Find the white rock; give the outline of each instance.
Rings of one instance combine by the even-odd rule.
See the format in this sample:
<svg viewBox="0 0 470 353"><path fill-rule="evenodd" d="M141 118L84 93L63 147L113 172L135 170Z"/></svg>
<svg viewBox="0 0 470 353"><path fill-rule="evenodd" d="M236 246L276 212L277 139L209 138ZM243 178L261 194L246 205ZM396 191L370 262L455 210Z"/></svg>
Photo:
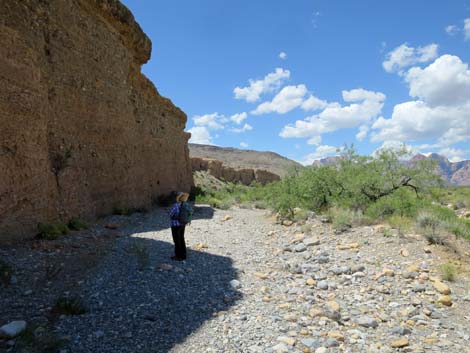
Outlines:
<svg viewBox="0 0 470 353"><path fill-rule="evenodd" d="M235 280L230 281L230 284L233 289L239 289L241 287L241 283L237 280L233 279Z"/></svg>
<svg viewBox="0 0 470 353"><path fill-rule="evenodd" d="M20 334L26 329L27 325L26 321L18 320L20 321L14 321L7 324L1 327L0 328L0 337L11 338L18 336Z"/></svg>

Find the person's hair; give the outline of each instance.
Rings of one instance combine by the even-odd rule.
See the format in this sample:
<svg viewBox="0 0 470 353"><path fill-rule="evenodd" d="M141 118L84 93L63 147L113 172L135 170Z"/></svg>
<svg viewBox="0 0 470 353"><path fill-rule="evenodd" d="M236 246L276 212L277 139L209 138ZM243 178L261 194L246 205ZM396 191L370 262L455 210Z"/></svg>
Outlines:
<svg viewBox="0 0 470 353"><path fill-rule="evenodd" d="M178 192L176 197L176 201L179 202L186 202L188 200L189 194L188 194L184 192Z"/></svg>

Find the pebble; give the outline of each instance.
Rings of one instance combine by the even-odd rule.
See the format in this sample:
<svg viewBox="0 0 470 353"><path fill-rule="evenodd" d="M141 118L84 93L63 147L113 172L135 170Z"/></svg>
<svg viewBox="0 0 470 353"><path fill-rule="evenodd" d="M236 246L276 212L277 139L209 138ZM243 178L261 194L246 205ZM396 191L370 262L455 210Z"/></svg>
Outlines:
<svg viewBox="0 0 470 353"><path fill-rule="evenodd" d="M376 328L378 327L378 323L374 318L367 316L359 316L356 321L358 325L368 328Z"/></svg>
<svg viewBox="0 0 470 353"><path fill-rule="evenodd" d="M231 280L230 282L230 286L234 289L238 289L242 286L241 285L240 281L233 279L235 280Z"/></svg>
<svg viewBox="0 0 470 353"><path fill-rule="evenodd" d="M13 338L19 335L25 330L26 330L27 325L26 321L20 320L16 320L18 321L13 321L0 327L0 338Z"/></svg>
<svg viewBox="0 0 470 353"><path fill-rule="evenodd" d="M391 342L390 345L393 348L401 348L405 347L409 345L409 340L406 338L401 338L403 339L396 340Z"/></svg>

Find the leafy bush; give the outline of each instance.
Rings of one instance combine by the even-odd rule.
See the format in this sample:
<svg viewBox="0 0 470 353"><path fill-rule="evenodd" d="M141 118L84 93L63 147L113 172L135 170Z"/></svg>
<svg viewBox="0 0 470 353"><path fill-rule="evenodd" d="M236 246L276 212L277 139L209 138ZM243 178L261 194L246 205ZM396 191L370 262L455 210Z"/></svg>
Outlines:
<svg viewBox="0 0 470 353"><path fill-rule="evenodd" d="M6 285L10 284L11 278L13 274L13 269L10 264L9 264L5 261L1 259L0 260L0 283Z"/></svg>
<svg viewBox="0 0 470 353"><path fill-rule="evenodd" d="M79 315L86 314L87 310L81 300L77 298L72 298L60 297L56 302L52 310L53 313L60 315Z"/></svg>
<svg viewBox="0 0 470 353"><path fill-rule="evenodd" d="M339 208L331 208L328 213L332 221L333 228L338 231L345 231L353 226L354 220L354 212L351 210Z"/></svg>
<svg viewBox="0 0 470 353"><path fill-rule="evenodd" d="M405 217L396 215L394 215L386 219L388 223L391 227L392 227L398 230L398 234L402 235L410 231L413 227L413 219L409 217Z"/></svg>
<svg viewBox="0 0 470 353"><path fill-rule="evenodd" d="M77 231L88 228L88 224L85 222L77 218L74 218L70 220L68 224L68 228L71 230L75 230Z"/></svg>
<svg viewBox="0 0 470 353"><path fill-rule="evenodd" d="M39 223L38 226L38 231L37 238L42 239L49 240L53 240L58 239L61 235L65 235L69 233L69 229L67 225L62 223L53 224L49 224Z"/></svg>
<svg viewBox="0 0 470 353"><path fill-rule="evenodd" d="M455 281L457 276L457 268L451 263L448 263L444 264L440 267L441 275L443 279L451 282Z"/></svg>

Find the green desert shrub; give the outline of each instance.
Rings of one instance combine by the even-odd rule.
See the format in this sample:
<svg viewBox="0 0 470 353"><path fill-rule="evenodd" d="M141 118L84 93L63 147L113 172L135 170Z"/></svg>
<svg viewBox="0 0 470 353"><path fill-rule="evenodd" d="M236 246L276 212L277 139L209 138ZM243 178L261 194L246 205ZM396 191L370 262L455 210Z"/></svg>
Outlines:
<svg viewBox="0 0 470 353"><path fill-rule="evenodd" d="M52 309L52 312L59 315L69 315L67 316L75 315L79 315L86 314L87 310L82 301L78 298L72 298L62 297L57 299Z"/></svg>
<svg viewBox="0 0 470 353"><path fill-rule="evenodd" d="M88 224L85 222L77 218L73 218L69 221L68 226L68 228L71 230L75 230L77 231L88 228Z"/></svg>
<svg viewBox="0 0 470 353"><path fill-rule="evenodd" d="M451 263L446 263L442 265L441 264L440 270L442 278L447 281L453 282L456 280L458 271L456 266Z"/></svg>
<svg viewBox="0 0 470 353"><path fill-rule="evenodd" d="M131 208L122 206L114 206L113 209L113 214L116 215L120 215L127 216L131 215L133 211Z"/></svg>
<svg viewBox="0 0 470 353"><path fill-rule="evenodd" d="M333 228L338 231L345 231L353 226L354 222L354 218L355 216L353 211L346 209L334 207L328 211L329 216L331 219Z"/></svg>
<svg viewBox="0 0 470 353"><path fill-rule="evenodd" d="M310 224L303 224L300 228L301 232L306 234L310 234L312 230L312 225Z"/></svg>
<svg viewBox="0 0 470 353"><path fill-rule="evenodd" d="M398 231L398 234L403 235L413 229L413 218L396 215L391 216L387 218L387 223Z"/></svg>
<svg viewBox="0 0 470 353"><path fill-rule="evenodd" d="M11 265L5 261L1 259L0 260L0 283L4 285L6 285L10 284L11 278L13 274L13 269Z"/></svg>
<svg viewBox="0 0 470 353"><path fill-rule="evenodd" d="M136 242L134 242L131 247L131 251L136 257L139 271L141 271L145 270L148 266L150 262L150 252L148 247L145 243L140 244Z"/></svg>
<svg viewBox="0 0 470 353"><path fill-rule="evenodd" d="M69 229L67 225L62 223L52 224L39 223L38 226L38 231L37 238L42 239L49 240L53 240L58 239L61 235L65 235L69 233Z"/></svg>

